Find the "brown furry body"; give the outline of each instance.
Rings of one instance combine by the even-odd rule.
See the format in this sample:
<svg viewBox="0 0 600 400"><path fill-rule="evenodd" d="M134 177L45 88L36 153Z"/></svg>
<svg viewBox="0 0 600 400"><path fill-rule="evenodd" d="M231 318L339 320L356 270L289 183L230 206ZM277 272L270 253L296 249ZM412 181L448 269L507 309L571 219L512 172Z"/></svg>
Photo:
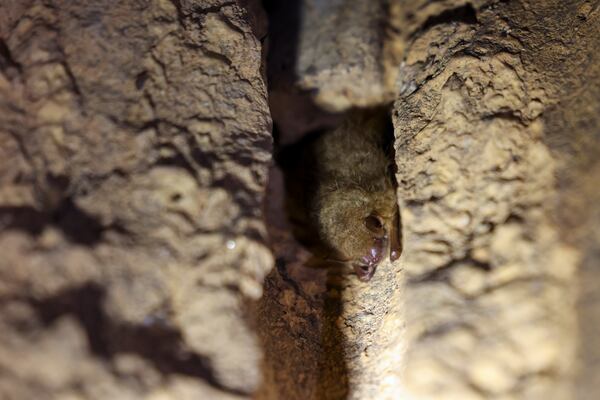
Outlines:
<svg viewBox="0 0 600 400"><path fill-rule="evenodd" d="M291 164L287 181L288 197L287 208L294 224L296 236L309 247L324 265L331 262L351 264L361 280L368 281L388 251L393 261L400 255L399 220L393 177L391 172L393 163L386 145L388 128L387 116L379 112L356 111L335 130L324 134L301 145L298 160L282 160Z"/></svg>

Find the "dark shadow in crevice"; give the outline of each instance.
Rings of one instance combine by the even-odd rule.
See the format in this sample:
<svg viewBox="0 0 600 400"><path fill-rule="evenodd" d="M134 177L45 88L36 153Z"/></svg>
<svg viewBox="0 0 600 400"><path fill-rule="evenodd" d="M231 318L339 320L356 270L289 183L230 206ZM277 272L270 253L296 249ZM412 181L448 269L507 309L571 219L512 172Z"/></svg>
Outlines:
<svg viewBox="0 0 600 400"><path fill-rule="evenodd" d="M302 0L288 0L284 1L276 0L263 0L263 6L268 15L269 23L267 65L267 69L268 87L277 86L279 80L297 80L296 69L297 53L300 40Z"/></svg>
<svg viewBox="0 0 600 400"><path fill-rule="evenodd" d="M34 236L38 236L48 226L53 226L61 230L67 239L74 243L91 246L99 242L105 229L100 223L98 219L88 214L79 208L70 198L65 198L54 211L43 211L30 207L0 207L0 221L2 221L4 229L14 229L23 231Z"/></svg>
<svg viewBox="0 0 600 400"><path fill-rule="evenodd" d="M90 351L96 356L110 361L119 354L136 354L144 359L163 375L182 375L201 379L217 389L239 395L247 394L225 386L216 378L209 359L190 350L186 345L182 334L177 328L170 326L165 318L153 318L141 324L133 324L112 320L105 312L103 306L106 291L96 284L90 283L79 287L73 288L43 299L31 298L26 300L35 309L41 321L47 326L66 315L73 317L79 322L86 335Z"/></svg>
<svg viewBox="0 0 600 400"><path fill-rule="evenodd" d="M469 3L462 6L443 11L442 13L429 17L421 27L420 31L426 31L437 25L452 23L474 24L478 24L476 9Z"/></svg>
<svg viewBox="0 0 600 400"><path fill-rule="evenodd" d="M51 220L53 225L57 226L70 241L76 243L91 246L100 242L102 235L104 229L99 220L95 217L85 212L74 203L71 198L64 199L60 206L52 215Z"/></svg>
<svg viewBox="0 0 600 400"><path fill-rule="evenodd" d="M34 207L18 206L4 206L0 208L0 226L4 229L13 229L23 231L33 236L38 236L43 230L48 223L49 218L47 214L33 208Z"/></svg>
<svg viewBox="0 0 600 400"><path fill-rule="evenodd" d="M297 70L302 23L302 0L281 1L277 0L264 0L263 5L268 15L269 21L269 31L266 42L267 54L267 68L266 72L269 92L269 104L274 127L273 134L275 148L293 143L310 131L333 127L339 123L339 115L328 112L317 106L313 98L313 92L299 88L298 83L300 77Z"/></svg>
<svg viewBox="0 0 600 400"><path fill-rule="evenodd" d="M0 69L9 79L13 79L20 75L23 69L21 64L16 61L11 52L8 46L4 40L0 37Z"/></svg>

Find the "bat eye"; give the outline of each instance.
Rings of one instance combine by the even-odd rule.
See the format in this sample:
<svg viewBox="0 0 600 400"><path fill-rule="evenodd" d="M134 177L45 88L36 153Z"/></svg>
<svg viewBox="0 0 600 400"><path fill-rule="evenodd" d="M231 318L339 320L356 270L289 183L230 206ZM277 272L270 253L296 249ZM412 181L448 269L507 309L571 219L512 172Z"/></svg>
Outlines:
<svg viewBox="0 0 600 400"><path fill-rule="evenodd" d="M381 220L378 216L372 214L365 218L365 225L368 230L378 235L378 236L382 236L386 233L385 232L383 224Z"/></svg>

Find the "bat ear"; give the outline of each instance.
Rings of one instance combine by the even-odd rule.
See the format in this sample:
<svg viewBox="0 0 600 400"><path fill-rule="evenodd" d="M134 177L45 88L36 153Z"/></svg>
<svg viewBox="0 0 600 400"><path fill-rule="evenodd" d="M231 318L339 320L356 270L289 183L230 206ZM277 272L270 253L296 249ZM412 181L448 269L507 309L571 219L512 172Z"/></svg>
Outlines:
<svg viewBox="0 0 600 400"><path fill-rule="evenodd" d="M400 213L399 207L400 206L396 205L396 209L392 221L390 236L390 259L392 262L398 259L402 252L402 231Z"/></svg>

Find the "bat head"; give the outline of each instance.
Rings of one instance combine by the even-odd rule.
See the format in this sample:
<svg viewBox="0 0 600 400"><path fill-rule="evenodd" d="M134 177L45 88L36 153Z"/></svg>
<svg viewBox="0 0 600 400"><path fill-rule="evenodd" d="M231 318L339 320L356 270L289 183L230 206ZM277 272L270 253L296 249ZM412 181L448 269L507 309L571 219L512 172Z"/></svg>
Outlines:
<svg viewBox="0 0 600 400"><path fill-rule="evenodd" d="M362 240L357 253L352 261L352 265L359 280L364 281L369 281L373 276L379 263L382 261L389 242L389 235L387 231L385 221L377 212L373 211L370 215L366 216L363 221L367 231Z"/></svg>
<svg viewBox="0 0 600 400"><path fill-rule="evenodd" d="M331 194L335 199L330 198L324 204L319 215L320 231L321 238L329 247L337 259L348 263L352 266L359 280L366 282L372 278L378 266L388 254L392 262L399 257L400 251L398 210L393 190L369 193L362 190L338 190Z"/></svg>

